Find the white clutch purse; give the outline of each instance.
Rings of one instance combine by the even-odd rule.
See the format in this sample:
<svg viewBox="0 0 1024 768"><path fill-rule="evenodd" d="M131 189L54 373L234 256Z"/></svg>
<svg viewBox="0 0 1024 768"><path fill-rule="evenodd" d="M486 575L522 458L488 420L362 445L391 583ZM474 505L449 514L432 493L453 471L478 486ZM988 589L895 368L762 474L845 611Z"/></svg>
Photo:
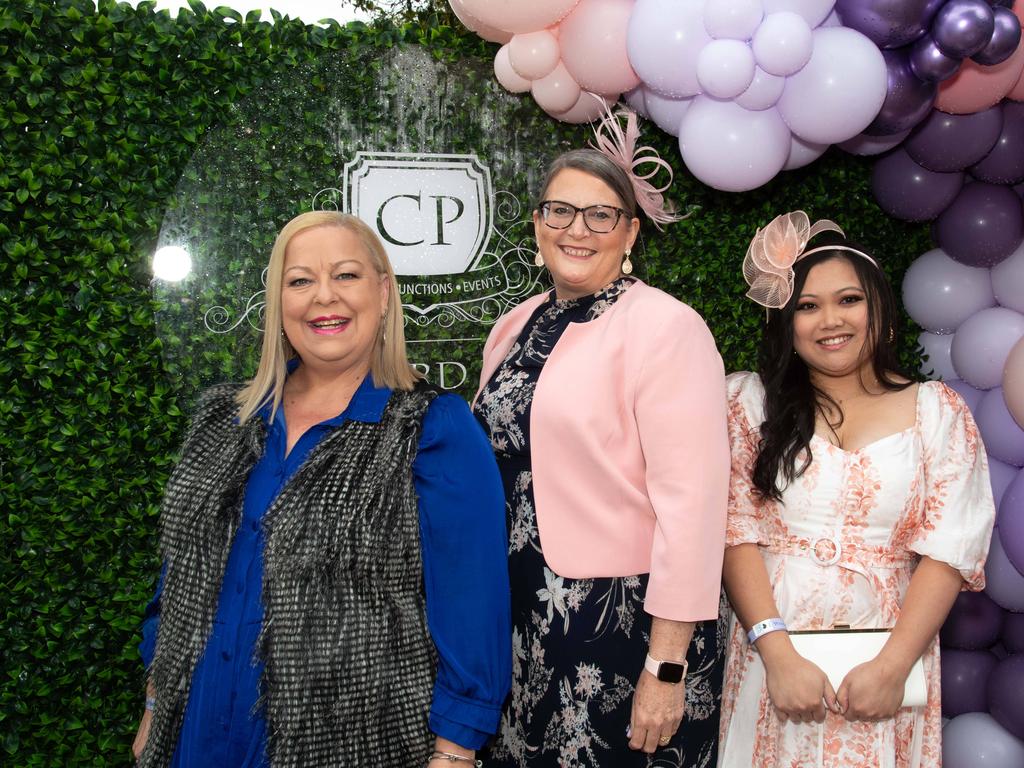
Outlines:
<svg viewBox="0 0 1024 768"><path fill-rule="evenodd" d="M854 667L876 657L892 633L889 629L853 629L839 627L831 630L807 631L790 631L789 636L797 652L820 668L827 676L833 688L837 690L848 672ZM920 657L914 664L906 681L901 707L918 707L926 705L927 689L923 663Z"/></svg>

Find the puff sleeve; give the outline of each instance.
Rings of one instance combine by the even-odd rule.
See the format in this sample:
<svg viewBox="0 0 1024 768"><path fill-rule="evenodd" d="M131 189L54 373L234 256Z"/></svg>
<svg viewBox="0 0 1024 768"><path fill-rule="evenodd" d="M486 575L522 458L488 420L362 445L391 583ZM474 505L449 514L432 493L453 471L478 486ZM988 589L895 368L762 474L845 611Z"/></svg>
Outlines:
<svg viewBox="0 0 1024 768"><path fill-rule="evenodd" d="M751 478L760 437L759 424L752 424L750 412L762 413L764 392L758 375L747 372L731 373L727 378L727 413L731 460L728 502L728 515L726 535L726 546L735 546L748 543L767 544L768 540L765 524L770 505L761 500L754 489Z"/></svg>

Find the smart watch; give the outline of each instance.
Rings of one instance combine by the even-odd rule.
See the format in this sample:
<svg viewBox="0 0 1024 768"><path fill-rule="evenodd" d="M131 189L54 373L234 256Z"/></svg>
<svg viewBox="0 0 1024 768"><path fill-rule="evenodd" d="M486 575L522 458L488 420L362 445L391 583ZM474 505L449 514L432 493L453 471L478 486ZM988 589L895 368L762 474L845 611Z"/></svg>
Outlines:
<svg viewBox="0 0 1024 768"><path fill-rule="evenodd" d="M687 672L688 664L685 659L681 662L665 661L655 659L648 654L645 660L644 668L653 675L660 681L672 684L677 684L683 680Z"/></svg>

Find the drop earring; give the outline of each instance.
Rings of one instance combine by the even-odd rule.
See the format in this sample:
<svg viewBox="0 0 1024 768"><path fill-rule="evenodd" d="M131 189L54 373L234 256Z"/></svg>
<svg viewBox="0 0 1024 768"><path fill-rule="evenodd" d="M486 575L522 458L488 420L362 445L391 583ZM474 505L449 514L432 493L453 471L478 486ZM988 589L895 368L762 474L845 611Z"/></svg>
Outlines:
<svg viewBox="0 0 1024 768"><path fill-rule="evenodd" d="M544 266L544 262L543 257L539 249L535 254L534 265L539 268Z"/></svg>
<svg viewBox="0 0 1024 768"><path fill-rule="evenodd" d="M633 265L630 259L631 249L627 248L625 251L623 261L621 266L621 270L623 274L628 275L632 273L633 269Z"/></svg>

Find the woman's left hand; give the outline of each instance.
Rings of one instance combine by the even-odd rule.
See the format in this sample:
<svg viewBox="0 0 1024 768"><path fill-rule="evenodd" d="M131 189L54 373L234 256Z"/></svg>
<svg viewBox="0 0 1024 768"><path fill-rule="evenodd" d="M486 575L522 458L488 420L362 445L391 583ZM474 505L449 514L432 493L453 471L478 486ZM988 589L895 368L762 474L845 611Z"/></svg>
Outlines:
<svg viewBox="0 0 1024 768"><path fill-rule="evenodd" d="M846 720L851 721L879 721L893 717L903 701L905 684L908 673L901 670L880 656L851 669L842 682L836 694L837 701Z"/></svg>
<svg viewBox="0 0 1024 768"><path fill-rule="evenodd" d="M675 684L660 681L646 670L642 670L639 677L633 699L632 706L629 745L631 749L644 751L649 754L666 745L679 727L683 718L685 703L685 680Z"/></svg>

